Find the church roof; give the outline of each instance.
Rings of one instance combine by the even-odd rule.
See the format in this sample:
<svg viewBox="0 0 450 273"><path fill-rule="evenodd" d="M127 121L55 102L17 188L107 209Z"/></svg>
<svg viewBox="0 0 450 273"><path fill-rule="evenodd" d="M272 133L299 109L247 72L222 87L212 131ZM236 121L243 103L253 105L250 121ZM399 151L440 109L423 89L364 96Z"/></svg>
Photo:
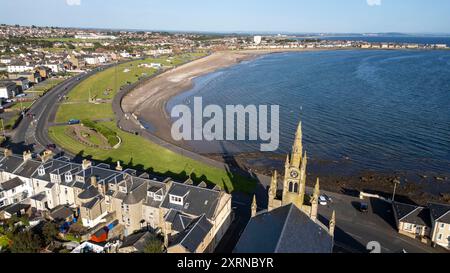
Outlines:
<svg viewBox="0 0 450 273"><path fill-rule="evenodd" d="M260 214L250 220L234 250L235 253L331 253L333 248L333 238L325 228L312 220L303 212L294 205L292 204L267 212Z"/></svg>

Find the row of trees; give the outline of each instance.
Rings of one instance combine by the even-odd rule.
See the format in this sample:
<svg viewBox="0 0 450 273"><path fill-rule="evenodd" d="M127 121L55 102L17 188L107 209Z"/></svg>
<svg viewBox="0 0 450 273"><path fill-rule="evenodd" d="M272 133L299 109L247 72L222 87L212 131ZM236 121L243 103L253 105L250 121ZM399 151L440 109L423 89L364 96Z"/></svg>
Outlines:
<svg viewBox="0 0 450 273"><path fill-rule="evenodd" d="M1 249L3 252L20 253L37 253L48 246L59 237L59 232L55 223L47 222L39 228L31 228L27 217L20 217L13 216L12 218L5 221L0 224L0 236L9 243Z"/></svg>

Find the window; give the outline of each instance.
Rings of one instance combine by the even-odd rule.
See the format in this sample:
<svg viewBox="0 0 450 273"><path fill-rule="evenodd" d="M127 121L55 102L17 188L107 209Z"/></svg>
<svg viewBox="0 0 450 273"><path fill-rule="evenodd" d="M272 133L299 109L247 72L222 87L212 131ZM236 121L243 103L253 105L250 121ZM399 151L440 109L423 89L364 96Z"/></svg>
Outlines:
<svg viewBox="0 0 450 273"><path fill-rule="evenodd" d="M444 229L445 228L445 224L443 223L441 223L440 226L441 229Z"/></svg>
<svg viewBox="0 0 450 273"><path fill-rule="evenodd" d="M162 201L162 195L156 195L155 193L154 198L154 200L157 201Z"/></svg>
<svg viewBox="0 0 450 273"><path fill-rule="evenodd" d="M441 234L438 235L438 240L442 240L443 235Z"/></svg>
<svg viewBox="0 0 450 273"><path fill-rule="evenodd" d="M73 177L70 173L66 173L65 176L65 181L68 182L72 182L73 181Z"/></svg>
<svg viewBox="0 0 450 273"><path fill-rule="evenodd" d="M178 196L170 195L170 203L178 205L183 205L183 198Z"/></svg>
<svg viewBox="0 0 450 273"><path fill-rule="evenodd" d="M154 192L148 192L148 197L149 197L153 198L154 196Z"/></svg>
<svg viewBox="0 0 450 273"><path fill-rule="evenodd" d="M38 175L40 176L44 176L45 174L45 168L42 166L40 166L38 170Z"/></svg>

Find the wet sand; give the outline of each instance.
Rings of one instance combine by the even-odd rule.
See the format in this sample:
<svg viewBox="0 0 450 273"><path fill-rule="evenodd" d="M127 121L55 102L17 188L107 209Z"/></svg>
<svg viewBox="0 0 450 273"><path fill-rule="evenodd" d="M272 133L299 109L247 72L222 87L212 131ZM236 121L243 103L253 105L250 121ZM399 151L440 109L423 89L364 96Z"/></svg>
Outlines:
<svg viewBox="0 0 450 273"><path fill-rule="evenodd" d="M170 135L171 125L171 120L169 115L166 111L167 102L173 97L192 88L194 78L216 71L265 54L292 51L311 51L307 49L302 50L259 50L218 52L168 71L150 80L124 97L122 101L122 107L126 113L132 113L147 123L151 124L152 134L166 141L188 150L192 147L181 142L175 142ZM310 166L308 176L308 182L312 185L316 177L321 177L323 189L348 194L346 191L359 190L373 191L389 198L393 187L392 180L397 178L403 181L402 185L398 190L401 201L423 204L430 200L446 203L450 202L450 195L447 194L449 185L447 176L444 181L434 179L424 179L420 174L410 175L391 173L393 174L385 174L370 172L355 174L338 174L333 171L333 167L326 164L320 163L318 168ZM232 156L233 167L258 173L270 175L272 170L278 169L282 172L282 167L284 156L280 159L276 156L263 164L252 162L254 158L261 159L262 155L241 154ZM230 162L230 159L222 154L209 154L205 156L220 162Z"/></svg>
<svg viewBox="0 0 450 273"><path fill-rule="evenodd" d="M170 134L171 126L171 120L169 115L166 110L166 103L174 96L192 88L193 84L192 80L197 77L237 64L242 61L248 60L260 55L268 52L255 51L249 52L234 52L228 51L226 52L218 52L208 56L191 62L168 71L152 79L123 98L122 107L126 113L133 113L141 119L143 119L153 127L152 133L168 142L175 143L172 139Z"/></svg>

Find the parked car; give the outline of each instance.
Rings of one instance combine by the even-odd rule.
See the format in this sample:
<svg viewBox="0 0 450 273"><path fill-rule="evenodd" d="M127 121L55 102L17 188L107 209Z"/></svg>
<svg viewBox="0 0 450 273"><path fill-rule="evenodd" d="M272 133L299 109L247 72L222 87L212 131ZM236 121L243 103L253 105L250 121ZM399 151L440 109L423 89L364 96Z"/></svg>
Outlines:
<svg viewBox="0 0 450 273"><path fill-rule="evenodd" d="M52 150L56 150L57 147L56 144L48 144L46 147L47 149Z"/></svg>
<svg viewBox="0 0 450 273"><path fill-rule="evenodd" d="M328 202L326 198L322 195L319 197L319 204L323 206L327 206L328 204Z"/></svg>
<svg viewBox="0 0 450 273"><path fill-rule="evenodd" d="M80 124L80 120L72 119L68 121L68 125L73 125Z"/></svg>
<svg viewBox="0 0 450 273"><path fill-rule="evenodd" d="M360 211L364 213L367 213L369 209L369 205L367 203L363 202L361 202L360 205Z"/></svg>

